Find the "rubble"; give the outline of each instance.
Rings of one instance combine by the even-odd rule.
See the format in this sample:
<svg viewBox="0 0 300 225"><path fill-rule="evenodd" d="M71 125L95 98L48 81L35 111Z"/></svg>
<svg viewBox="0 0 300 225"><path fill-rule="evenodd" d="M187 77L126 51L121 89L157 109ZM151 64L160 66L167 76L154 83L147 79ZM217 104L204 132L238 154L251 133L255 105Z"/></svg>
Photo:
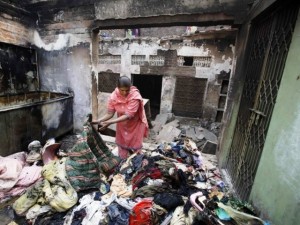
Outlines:
<svg viewBox="0 0 300 225"><path fill-rule="evenodd" d="M196 143L198 148L204 153L212 154L216 154L217 145L218 143L218 139L216 135L212 132L207 129L204 128L199 126L198 127L194 126L190 126L186 127L184 126L180 126L185 128L184 130L183 128L182 136L184 136L191 139Z"/></svg>
<svg viewBox="0 0 300 225"><path fill-rule="evenodd" d="M217 147L217 143L207 140L204 145L203 148L202 153L212 154L215 155L216 153Z"/></svg>
<svg viewBox="0 0 300 225"><path fill-rule="evenodd" d="M174 114L170 113L166 113L162 114L158 114L153 122L153 126L152 130L153 130L155 134L159 133L159 132L165 124L173 120L174 118Z"/></svg>
<svg viewBox="0 0 300 225"><path fill-rule="evenodd" d="M162 127L162 130L160 130L158 135L156 136L156 140L158 143L163 142L171 142L180 135L181 131L180 129L176 128L177 126L178 128L178 121L175 120L167 124Z"/></svg>

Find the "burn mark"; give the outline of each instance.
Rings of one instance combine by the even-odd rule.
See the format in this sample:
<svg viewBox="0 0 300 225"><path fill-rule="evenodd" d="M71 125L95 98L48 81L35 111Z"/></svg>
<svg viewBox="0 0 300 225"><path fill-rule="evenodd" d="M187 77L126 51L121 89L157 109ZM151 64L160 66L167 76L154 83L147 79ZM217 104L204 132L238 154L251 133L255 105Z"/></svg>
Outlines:
<svg viewBox="0 0 300 225"><path fill-rule="evenodd" d="M17 93L25 93L31 91L36 91L38 88L38 81L36 63L36 55L35 50L3 43L0 43L0 95L12 94Z"/></svg>

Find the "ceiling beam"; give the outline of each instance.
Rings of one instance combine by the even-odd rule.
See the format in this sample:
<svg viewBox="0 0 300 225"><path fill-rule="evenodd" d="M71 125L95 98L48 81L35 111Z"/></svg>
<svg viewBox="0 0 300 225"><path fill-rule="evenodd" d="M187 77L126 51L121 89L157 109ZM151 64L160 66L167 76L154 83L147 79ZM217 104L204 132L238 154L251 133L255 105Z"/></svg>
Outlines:
<svg viewBox="0 0 300 225"><path fill-rule="evenodd" d="M38 19L37 15L17 6L10 4L1 0L0 1L0 14L1 12L4 13L9 14L9 15L17 17L22 18L22 16L26 16L28 18L32 19L34 21Z"/></svg>
<svg viewBox="0 0 300 225"><path fill-rule="evenodd" d="M234 16L230 16L223 13L207 13L205 14L185 14L170 16L171 15L166 15L147 17L143 17L123 19L115 19L99 20L95 20L91 28L95 30L104 29L110 29L115 28L113 29L134 28L154 27L177 26L193 26L191 25L200 26L225 25L232 25L234 22Z"/></svg>

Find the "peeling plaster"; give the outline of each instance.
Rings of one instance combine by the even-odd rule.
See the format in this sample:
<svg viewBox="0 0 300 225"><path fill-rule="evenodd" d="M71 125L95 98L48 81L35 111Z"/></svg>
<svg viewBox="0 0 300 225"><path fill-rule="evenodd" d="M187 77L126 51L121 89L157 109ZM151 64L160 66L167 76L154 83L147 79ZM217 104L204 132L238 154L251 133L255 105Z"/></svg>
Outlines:
<svg viewBox="0 0 300 225"><path fill-rule="evenodd" d="M178 56L201 56L210 56L211 51L207 48L205 49L203 45L199 47L188 46L184 46L180 47L177 51Z"/></svg>
<svg viewBox="0 0 300 225"><path fill-rule="evenodd" d="M176 78L173 76L164 76L162 82L161 100L160 113L171 113L172 111L173 100L175 91Z"/></svg>
<svg viewBox="0 0 300 225"><path fill-rule="evenodd" d="M38 32L36 31L34 31L33 38L33 44L39 48L41 48L47 51L60 50L61 50L67 47L71 47L74 46L83 41L83 40L79 38L72 34L66 33L68 34L59 34L57 40L54 42L46 44L42 39Z"/></svg>
<svg viewBox="0 0 300 225"><path fill-rule="evenodd" d="M233 69L233 54L235 50L234 43L222 50L219 50L217 45L215 45L213 41L200 45L196 45L188 40L183 40L183 43L175 44L168 48L164 48L164 45L159 45L163 42L154 40L139 40L140 44L135 40L124 39L122 40L112 40L112 42L106 41L102 42L102 54L121 55L121 64L98 64L98 72L104 72L108 71L131 77L131 74L141 74L140 65L131 65L131 55L145 55L145 67L147 64L150 55L157 55L158 49L166 51L170 48L173 51L177 51L177 56L200 57L211 57L211 62L210 67L195 67L195 77L200 78L207 79L207 84L205 88L203 107L203 116L214 120L216 115L216 109L218 108L219 96L221 86L220 79L216 78L223 72L228 73ZM162 83L161 100L160 113L165 113L172 112L172 107L176 81L176 76L172 76L173 74L163 75ZM162 66L162 70L169 66L183 69L184 67L178 67L176 61L172 61L171 65ZM192 74L184 74L191 76Z"/></svg>
<svg viewBox="0 0 300 225"><path fill-rule="evenodd" d="M106 43L105 44L104 48L108 49L107 50L107 53L114 55L121 55L121 65L115 64L103 64L99 65L99 71L105 71L110 70L115 73L120 73L120 75L125 75L131 78L131 74L139 74L140 72L140 66L136 65L131 65L131 55L145 55L146 61L148 61L150 55L157 55L157 51L160 50L168 50L154 42L148 43L145 42L147 41L142 41L141 44L135 43L129 43L121 44L121 42L117 43L116 45L110 46Z"/></svg>
<svg viewBox="0 0 300 225"><path fill-rule="evenodd" d="M222 57L223 62L219 63L215 63L214 60L212 61L211 68L212 71L210 71L214 74L220 74L221 71L225 71L227 74L232 68L232 58L230 57L226 58L226 57L224 54Z"/></svg>

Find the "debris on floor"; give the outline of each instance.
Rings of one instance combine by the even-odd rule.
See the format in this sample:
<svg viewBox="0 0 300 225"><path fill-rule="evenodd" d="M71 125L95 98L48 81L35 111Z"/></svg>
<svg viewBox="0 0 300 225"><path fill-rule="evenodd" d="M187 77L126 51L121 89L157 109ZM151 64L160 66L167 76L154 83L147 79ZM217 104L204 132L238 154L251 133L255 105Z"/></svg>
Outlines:
<svg viewBox="0 0 300 225"><path fill-rule="evenodd" d="M100 224L119 225L123 224L136 225L158 224L169 225L188 224L219 225L226 224L251 225L260 224L267 225L268 223L255 216L255 212L251 205L244 203L233 197L230 191L222 179L217 163L215 152L216 135L204 128L201 132L197 127L184 133L179 127L178 120L170 121L166 120L158 134L165 138L169 133L172 139L157 139L161 141L154 150L143 150L142 154L134 154L122 161L116 156L117 152L113 144L105 145L97 131L90 125L86 123L82 135L69 136L59 145L55 143L47 144L43 147L38 143L32 147L28 156L25 152L6 157L1 157L0 194L1 207L0 214L1 220L8 224L54 224L73 225L77 224L90 225ZM198 146L197 141L205 139L203 150L210 154L204 154ZM36 157L34 162L26 160L30 154ZM30 173L32 166L37 168L35 174ZM51 154L60 152L59 156ZM44 157L45 151L49 157ZM65 149L59 151L59 147ZM30 178L25 175L30 174Z"/></svg>

